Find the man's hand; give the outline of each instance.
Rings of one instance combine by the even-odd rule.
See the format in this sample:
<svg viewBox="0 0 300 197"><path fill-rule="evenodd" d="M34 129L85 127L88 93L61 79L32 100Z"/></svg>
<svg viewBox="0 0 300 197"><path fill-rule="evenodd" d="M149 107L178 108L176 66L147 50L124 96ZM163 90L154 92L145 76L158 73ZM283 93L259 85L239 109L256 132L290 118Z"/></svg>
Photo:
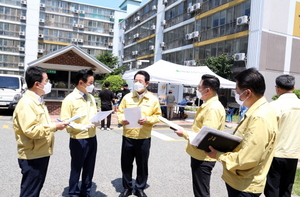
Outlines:
<svg viewBox="0 0 300 197"><path fill-rule="evenodd" d="M128 125L129 123L129 121L125 120L123 120L121 124L124 125Z"/></svg>
<svg viewBox="0 0 300 197"><path fill-rule="evenodd" d="M209 146L209 149L212 151L208 152L205 152L208 156L214 159L216 159L216 156L218 151L211 146Z"/></svg>
<svg viewBox="0 0 300 197"><path fill-rule="evenodd" d="M70 123L66 122L57 122L56 125L56 129L58 130L62 130L66 128L66 126Z"/></svg>
<svg viewBox="0 0 300 197"><path fill-rule="evenodd" d="M147 122L147 118L145 117L142 118L138 120L138 124L143 125Z"/></svg>
<svg viewBox="0 0 300 197"><path fill-rule="evenodd" d="M178 130L173 131L180 137L183 137L183 132L185 131L184 128L179 126L177 129Z"/></svg>
<svg viewBox="0 0 300 197"><path fill-rule="evenodd" d="M95 125L93 124L85 124L87 125L82 125L80 129L82 131L89 131L87 130Z"/></svg>

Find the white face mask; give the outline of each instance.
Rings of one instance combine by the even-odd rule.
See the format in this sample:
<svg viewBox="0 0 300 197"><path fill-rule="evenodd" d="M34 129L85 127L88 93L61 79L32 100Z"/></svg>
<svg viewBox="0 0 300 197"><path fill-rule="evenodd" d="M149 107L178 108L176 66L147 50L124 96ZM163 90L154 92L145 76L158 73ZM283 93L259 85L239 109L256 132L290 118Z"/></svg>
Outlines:
<svg viewBox="0 0 300 197"><path fill-rule="evenodd" d="M52 84L51 85L48 81L46 85L42 84L44 85L44 88L41 90L43 90L45 95L51 92Z"/></svg>
<svg viewBox="0 0 300 197"><path fill-rule="evenodd" d="M94 87L93 83L92 85L88 86L85 88L87 92L91 93L93 91Z"/></svg>
<svg viewBox="0 0 300 197"><path fill-rule="evenodd" d="M247 98L243 101L240 100L240 97L243 93L244 95L244 93L246 90L240 94L235 93L235 100L238 104L242 106L244 103L248 98Z"/></svg>
<svg viewBox="0 0 300 197"><path fill-rule="evenodd" d="M134 83L134 90L138 92L143 91L141 90L145 89L145 86L139 82L135 82L137 83Z"/></svg>
<svg viewBox="0 0 300 197"><path fill-rule="evenodd" d="M197 98L201 99L203 95L202 94L198 89L196 92Z"/></svg>

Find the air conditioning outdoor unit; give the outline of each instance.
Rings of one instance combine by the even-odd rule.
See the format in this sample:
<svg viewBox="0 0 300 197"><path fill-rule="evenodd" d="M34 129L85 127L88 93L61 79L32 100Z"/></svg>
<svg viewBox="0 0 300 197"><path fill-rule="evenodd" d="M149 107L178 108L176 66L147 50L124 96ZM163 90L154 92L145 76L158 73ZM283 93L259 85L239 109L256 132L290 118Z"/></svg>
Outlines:
<svg viewBox="0 0 300 197"><path fill-rule="evenodd" d="M126 30L126 26L123 26L123 30Z"/></svg>
<svg viewBox="0 0 300 197"><path fill-rule="evenodd" d="M19 34L21 36L25 36L25 32L24 31L20 31Z"/></svg>
<svg viewBox="0 0 300 197"><path fill-rule="evenodd" d="M72 38L72 42L77 42L77 39L76 38Z"/></svg>
<svg viewBox="0 0 300 197"><path fill-rule="evenodd" d="M121 59L124 59L124 55L121 55Z"/></svg>
<svg viewBox="0 0 300 197"><path fill-rule="evenodd" d="M190 62L191 61L184 61L184 66L189 66Z"/></svg>
<svg viewBox="0 0 300 197"><path fill-rule="evenodd" d="M24 63L18 63L18 67L24 67Z"/></svg>
<svg viewBox="0 0 300 197"><path fill-rule="evenodd" d="M156 5L153 5L152 8L153 11L157 9Z"/></svg>
<svg viewBox="0 0 300 197"><path fill-rule="evenodd" d="M110 29L109 32L112 33L114 32L114 29Z"/></svg>
<svg viewBox="0 0 300 197"><path fill-rule="evenodd" d="M241 25L248 24L249 20L248 16L245 15L245 16L238 17L236 20L236 25Z"/></svg>
<svg viewBox="0 0 300 197"><path fill-rule="evenodd" d="M78 28L78 24L73 24L74 29L75 28Z"/></svg>
<svg viewBox="0 0 300 197"><path fill-rule="evenodd" d="M140 16L138 16L134 18L134 22L140 21Z"/></svg>
<svg viewBox="0 0 300 197"><path fill-rule="evenodd" d="M154 50L155 46L154 45L150 45L149 48L149 50Z"/></svg>
<svg viewBox="0 0 300 197"><path fill-rule="evenodd" d="M110 18L113 19L115 18L114 15L110 15Z"/></svg>
<svg viewBox="0 0 300 197"><path fill-rule="evenodd" d="M187 9L187 13L191 13L194 12L194 6L189 6Z"/></svg>
<svg viewBox="0 0 300 197"><path fill-rule="evenodd" d="M122 44L124 45L125 44L125 40L122 40Z"/></svg>
<svg viewBox="0 0 300 197"><path fill-rule="evenodd" d="M79 10L80 15L81 14L85 14L85 11L83 10Z"/></svg>
<svg viewBox="0 0 300 197"><path fill-rule="evenodd" d="M108 43L108 46L111 47L113 46L113 43L109 42L111 43Z"/></svg>
<svg viewBox="0 0 300 197"><path fill-rule="evenodd" d="M79 10L75 9L74 10L73 12L77 14L79 13Z"/></svg>
<svg viewBox="0 0 300 197"><path fill-rule="evenodd" d="M163 0L163 4L165 5L168 4L168 0Z"/></svg>
<svg viewBox="0 0 300 197"><path fill-rule="evenodd" d="M137 55L138 53L138 51L132 51L132 55Z"/></svg>
<svg viewBox="0 0 300 197"><path fill-rule="evenodd" d="M45 8L47 6L43 3L41 3L40 6L41 8Z"/></svg>
<svg viewBox="0 0 300 197"><path fill-rule="evenodd" d="M39 21L40 23L44 23L45 21L45 19L40 18Z"/></svg>
<svg viewBox="0 0 300 197"><path fill-rule="evenodd" d="M80 43L83 43L83 39L78 39L79 44Z"/></svg>
<svg viewBox="0 0 300 197"><path fill-rule="evenodd" d="M196 31L192 33L192 36L193 38L197 38L199 35L199 31Z"/></svg>
<svg viewBox="0 0 300 197"><path fill-rule="evenodd" d="M26 20L26 16L20 16L20 20Z"/></svg>
<svg viewBox="0 0 300 197"><path fill-rule="evenodd" d="M189 33L191 34L186 34L185 37L186 40L189 40L193 38L192 35L193 37L193 33Z"/></svg>
<svg viewBox="0 0 300 197"><path fill-rule="evenodd" d="M190 60L189 63L189 65L194 66L196 66L196 61L194 60Z"/></svg>
<svg viewBox="0 0 300 197"><path fill-rule="evenodd" d="M39 34L38 38L44 38L44 35L43 34Z"/></svg>
<svg viewBox="0 0 300 197"><path fill-rule="evenodd" d="M197 3L193 5L193 9L195 10L199 10L201 7L201 3Z"/></svg>
<svg viewBox="0 0 300 197"><path fill-rule="evenodd" d="M80 24L77 26L81 29L84 29L84 25Z"/></svg>
<svg viewBox="0 0 300 197"><path fill-rule="evenodd" d="M42 49L38 49L38 53L43 53L45 51Z"/></svg>
<svg viewBox="0 0 300 197"><path fill-rule="evenodd" d="M163 20L161 23L162 26L165 26L166 24L166 20Z"/></svg>
<svg viewBox="0 0 300 197"><path fill-rule="evenodd" d="M164 48L165 46L165 42L161 42L160 45L161 48Z"/></svg>
<svg viewBox="0 0 300 197"><path fill-rule="evenodd" d="M136 33L136 35L135 33L133 37L135 38L139 38L139 33Z"/></svg>
<svg viewBox="0 0 300 197"><path fill-rule="evenodd" d="M19 47L19 51L23 51L21 52L25 51L25 48L24 47Z"/></svg>
<svg viewBox="0 0 300 197"><path fill-rule="evenodd" d="M245 57L245 53L237 53L233 55L235 56L234 57L235 61L241 61L245 60L246 56Z"/></svg>
<svg viewBox="0 0 300 197"><path fill-rule="evenodd" d="M155 24L154 26L153 24L151 27L152 30L155 30L156 28Z"/></svg>
<svg viewBox="0 0 300 197"><path fill-rule="evenodd" d="M27 1L25 0L21 0L21 4L24 5L28 4L27 3Z"/></svg>

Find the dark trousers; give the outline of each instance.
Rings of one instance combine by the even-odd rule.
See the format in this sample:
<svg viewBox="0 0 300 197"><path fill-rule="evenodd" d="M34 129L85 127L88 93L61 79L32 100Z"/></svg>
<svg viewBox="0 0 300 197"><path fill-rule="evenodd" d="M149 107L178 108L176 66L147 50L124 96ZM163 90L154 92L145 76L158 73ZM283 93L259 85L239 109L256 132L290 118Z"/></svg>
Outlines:
<svg viewBox="0 0 300 197"><path fill-rule="evenodd" d="M262 194L260 193L250 193L239 191L233 188L227 184L226 185L227 190L228 194L228 197L258 197Z"/></svg>
<svg viewBox="0 0 300 197"><path fill-rule="evenodd" d="M267 180L265 188L264 193L266 197L291 197L292 187L294 183L295 176L298 162L298 159L294 159L282 158L274 157L269 171L267 176Z"/></svg>
<svg viewBox="0 0 300 197"><path fill-rule="evenodd" d="M148 177L148 160L150 151L151 139L152 138L144 139L134 139L128 138L123 136L121 159L122 177L123 187L126 189L133 189L132 180L133 161L136 160L137 170L137 175L135 183L135 189L138 190L142 190L146 188L147 181Z"/></svg>
<svg viewBox="0 0 300 197"><path fill-rule="evenodd" d="M193 188L194 196L197 197L209 197L210 195L210 182L211 174L212 170L215 165L216 162L205 161L201 161L193 158L191 156L191 166L192 174Z"/></svg>
<svg viewBox="0 0 300 197"><path fill-rule="evenodd" d="M50 156L36 159L27 160L25 159L18 159L19 166L21 169L22 176L21 187L20 197L38 197L43 186L47 172Z"/></svg>
<svg viewBox="0 0 300 197"><path fill-rule="evenodd" d="M71 159L71 169L69 181L69 195L72 197L76 197L80 195L89 195L91 189L96 157L97 147L97 140L96 135L95 137L84 139L74 139L70 138L70 144L69 144ZM81 172L82 169L82 179L81 188L79 191L78 183Z"/></svg>
<svg viewBox="0 0 300 197"><path fill-rule="evenodd" d="M112 110L112 106L110 105L104 105L102 106L101 107L101 111L107 111ZM110 129L111 121L111 114L109 114L106 119L107 119L107 125L106 123L108 129L109 127ZM105 127L105 120L104 118L101 122L101 127Z"/></svg>

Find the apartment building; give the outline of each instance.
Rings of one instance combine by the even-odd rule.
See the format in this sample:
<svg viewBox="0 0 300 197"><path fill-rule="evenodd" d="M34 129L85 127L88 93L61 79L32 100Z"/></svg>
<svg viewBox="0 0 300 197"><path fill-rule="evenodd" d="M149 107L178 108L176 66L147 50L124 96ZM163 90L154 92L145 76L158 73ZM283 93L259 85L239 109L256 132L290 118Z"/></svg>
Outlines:
<svg viewBox="0 0 300 197"><path fill-rule="evenodd" d="M269 100L275 93L274 86L276 77L281 74L286 73L293 74L298 82L300 79L299 53L300 43L300 4L299 0L290 0L286 1L274 0L151 0L128 16L119 24L120 33L119 42L120 40L119 51L120 59L122 63L127 65L127 70L144 68L161 59L175 63L188 66L195 66L197 60L203 63L206 58L223 54L234 57L235 61L233 68L235 74L246 68L255 67L263 73L266 79L267 87L266 95Z"/></svg>
<svg viewBox="0 0 300 197"><path fill-rule="evenodd" d="M62 0L0 0L0 73L7 74L14 74L23 75L28 63L33 61L40 57L47 55L68 45L73 44L79 47L92 56L95 56L107 51L117 54L117 46L114 51L113 45L118 46L118 40L113 38L118 38L118 26L119 18L124 18L126 11L113 9L104 7L80 3L72 1Z"/></svg>

